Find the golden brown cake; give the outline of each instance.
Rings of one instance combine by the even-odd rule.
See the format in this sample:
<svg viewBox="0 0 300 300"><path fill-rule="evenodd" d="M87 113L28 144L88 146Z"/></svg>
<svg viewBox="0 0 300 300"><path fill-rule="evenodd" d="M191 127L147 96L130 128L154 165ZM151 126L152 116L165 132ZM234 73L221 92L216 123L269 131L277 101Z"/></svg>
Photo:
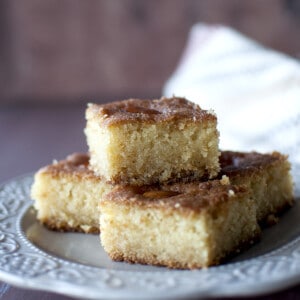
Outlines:
<svg viewBox="0 0 300 300"><path fill-rule="evenodd" d="M220 176L224 175L228 176L231 184L245 185L252 190L253 195L257 208L257 218L259 222L267 223L286 208L291 206L294 202L293 185L292 177L290 172L291 168L290 164L286 156L276 152L269 154L263 154L255 152L242 152L222 151L220 158L221 169Z"/></svg>
<svg viewBox="0 0 300 300"><path fill-rule="evenodd" d="M143 100L133 99L101 105L89 104L86 113L87 122L85 132L91 156L90 164L94 172L112 183L119 183L135 185L142 185L203 178L213 178L218 174L219 168L218 132L216 128L217 124L217 119L214 113L200 109L200 107L182 98L163 98L156 100Z"/></svg>
<svg viewBox="0 0 300 300"><path fill-rule="evenodd" d="M176 184L159 187L115 187L110 193L106 194L100 204L100 212L101 242L105 250L113 260L155 265L160 265L175 268L189 269L206 267L218 264L224 259L238 252L258 239L260 231L256 218L256 208L248 190L243 187L224 184L218 180L201 183Z"/></svg>
<svg viewBox="0 0 300 300"><path fill-rule="evenodd" d="M34 205L37 211L37 217L39 221L51 229L61 231L74 231L90 233L99 233L99 217L98 204L104 193L111 191L111 186L101 179L101 177L97 176L88 168L89 156L85 154L77 154L69 155L65 160L54 163L39 170L35 175L31 191L31 197L36 201Z"/></svg>

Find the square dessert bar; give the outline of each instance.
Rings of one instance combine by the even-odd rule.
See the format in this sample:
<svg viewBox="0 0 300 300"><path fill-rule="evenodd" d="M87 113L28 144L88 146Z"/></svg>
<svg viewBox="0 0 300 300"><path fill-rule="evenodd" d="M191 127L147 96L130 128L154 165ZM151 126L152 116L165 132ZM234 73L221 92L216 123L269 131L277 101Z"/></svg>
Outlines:
<svg viewBox="0 0 300 300"><path fill-rule="evenodd" d="M140 186L149 184L170 182L185 180L215 177L219 171L219 151L218 147L219 135L217 128L217 119L214 113L204 110L183 98L163 98L156 100L142 100L132 99L100 105L94 104L89 104L86 113L87 122L85 132L91 157L90 164L94 172L112 183L118 183L136 185Z"/></svg>
<svg viewBox="0 0 300 300"><path fill-rule="evenodd" d="M244 152L222 151L220 158L221 169L220 176L225 175L229 178L231 184L246 185L252 192L252 196L255 201L257 208L257 218L259 223L271 223L273 218L285 209L291 206L294 202L293 182L291 174L291 166L286 156L276 152L268 154L263 154L255 152Z"/></svg>
<svg viewBox="0 0 300 300"><path fill-rule="evenodd" d="M74 154L67 157L66 159L40 169L35 175L31 191L31 197L36 201L34 205L37 211L37 217L40 222L51 229L59 231L74 231L90 233L99 233L99 215L98 204L104 193L111 191L111 186L97 176L88 168L89 156L85 154Z"/></svg>
<svg viewBox="0 0 300 300"><path fill-rule="evenodd" d="M260 230L256 218L256 208L248 190L243 187L223 184L221 179L200 183L173 184L160 187L141 187L117 186L110 193L106 194L100 204L100 212L101 243L108 254L113 260L155 265L186 269L200 268L218 264L223 260L249 246L259 238Z"/></svg>

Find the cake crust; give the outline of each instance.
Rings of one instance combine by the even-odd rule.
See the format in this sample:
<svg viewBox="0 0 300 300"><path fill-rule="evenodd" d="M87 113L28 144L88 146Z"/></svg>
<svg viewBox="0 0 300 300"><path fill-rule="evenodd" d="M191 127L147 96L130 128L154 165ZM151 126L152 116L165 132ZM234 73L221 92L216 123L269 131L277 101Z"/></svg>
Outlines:
<svg viewBox="0 0 300 300"><path fill-rule="evenodd" d="M165 210L175 210L178 212L187 214L194 213L198 213L203 210L212 209L227 201L237 193L249 196L251 191L242 186L220 184L220 181L216 180L211 180L213 181L186 183L177 183L168 185L135 187L131 186L117 186L108 194L106 196L104 201L110 201L131 207L150 208L157 208Z"/></svg>
<svg viewBox="0 0 300 300"><path fill-rule="evenodd" d="M41 220L40 219L41 225L42 224L50 230L60 232L75 232L82 233L95 234L99 234L100 232L99 226L85 225L75 225L77 226L72 225L72 226L68 224L68 222L60 220L61 219L48 218L50 219L45 218Z"/></svg>
<svg viewBox="0 0 300 300"><path fill-rule="evenodd" d="M99 180L99 176L95 175L95 173L89 168L89 164L90 156L88 153L74 153L69 155L65 159L58 161L54 161L53 164L48 165L40 169L39 172L42 173L47 174L54 178L57 178L62 175L65 176L71 176L76 177L83 180L88 178L93 179Z"/></svg>
<svg viewBox="0 0 300 300"><path fill-rule="evenodd" d="M262 154L254 151L252 152L245 152L225 151L221 151L220 162L222 176L224 173L228 176L236 176L255 175L265 170L265 168L271 167L277 164L287 161L287 156L275 151L271 153Z"/></svg>
<svg viewBox="0 0 300 300"><path fill-rule="evenodd" d="M160 99L153 100L145 99L129 99L100 105L91 103L88 105L87 114L90 118L95 118L100 121L105 126L109 126L118 125L126 123L138 122L151 123L176 121L184 119L194 123L199 122L212 121L216 121L216 115L212 112L202 109L197 105L183 98L178 97L168 98L163 97Z"/></svg>

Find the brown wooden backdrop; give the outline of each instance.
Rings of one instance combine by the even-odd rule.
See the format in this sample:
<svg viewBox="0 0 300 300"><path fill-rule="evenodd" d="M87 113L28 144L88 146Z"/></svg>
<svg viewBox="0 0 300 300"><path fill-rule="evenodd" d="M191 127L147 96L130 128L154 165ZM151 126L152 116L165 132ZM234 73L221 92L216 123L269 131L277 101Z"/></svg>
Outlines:
<svg viewBox="0 0 300 300"><path fill-rule="evenodd" d="M28 172L32 172L56 159L60 159L75 151L87 151L83 129L85 125L84 115L85 103L92 100L98 102L130 97L152 97L160 95L162 86L174 69L184 47L189 29L195 22L223 23L233 27L266 45L295 56L300 54L300 0L294 0L45 0L0 0L0 182ZM0 281L0 299L7 300L23 299L66 300L71 298L41 291L27 290L8 285ZM262 300L300 299L300 284L294 287L257 298Z"/></svg>
<svg viewBox="0 0 300 300"><path fill-rule="evenodd" d="M266 45L293 55L300 54L300 0L253 0L249 1L233 0L108 0L27 0L23 1L13 0L1 0L0 5L0 103L61 102L85 102L90 99L110 100L115 98L159 96L163 84L174 69L185 44L189 29L196 22L222 23L232 26Z"/></svg>

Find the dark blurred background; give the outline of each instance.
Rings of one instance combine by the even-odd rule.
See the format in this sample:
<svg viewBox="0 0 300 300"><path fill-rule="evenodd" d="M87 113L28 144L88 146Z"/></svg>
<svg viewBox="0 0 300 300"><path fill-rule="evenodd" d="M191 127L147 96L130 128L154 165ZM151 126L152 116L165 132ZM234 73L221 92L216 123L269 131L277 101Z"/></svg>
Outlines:
<svg viewBox="0 0 300 300"><path fill-rule="evenodd" d="M249 1L231 0L162 0L158 1L142 0L1 0L0 6L0 181L14 177L25 172L36 170L40 166L51 162L53 158L60 159L74 151L87 151L83 129L85 125L84 114L86 102L105 102L132 97L146 98L160 96L164 83L174 70L185 46L190 28L197 22L229 25L265 45L296 57L300 52L300 0L253 0Z"/></svg>
<svg viewBox="0 0 300 300"><path fill-rule="evenodd" d="M300 0L253 0L249 1L231 0L162 0L158 1L128 0L43 0L28 0L24 1L10 0L1 0L0 7L0 104L31 103L72 103L85 102L94 99L101 101L131 97L154 97L160 95L163 84L173 71L185 45L188 32L192 25L197 22L219 23L229 25L267 46L295 56L300 53Z"/></svg>

